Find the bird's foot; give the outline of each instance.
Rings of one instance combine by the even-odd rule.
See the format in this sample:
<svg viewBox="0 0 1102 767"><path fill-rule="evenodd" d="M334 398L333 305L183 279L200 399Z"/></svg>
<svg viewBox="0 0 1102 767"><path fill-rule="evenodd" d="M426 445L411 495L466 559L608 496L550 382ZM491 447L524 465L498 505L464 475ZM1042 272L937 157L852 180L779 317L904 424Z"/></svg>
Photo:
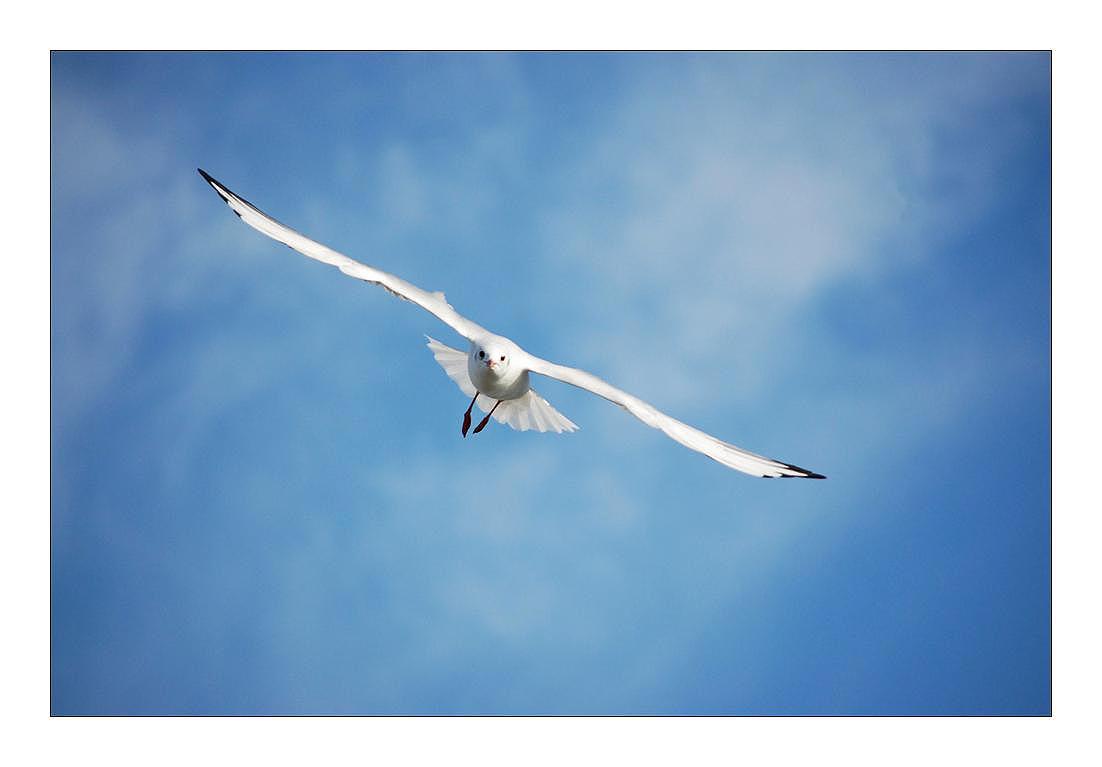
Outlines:
<svg viewBox="0 0 1102 767"><path fill-rule="evenodd" d="M474 433L476 434L482 431L488 423L491 417L501 403L499 399L487 414L474 429Z"/></svg>
<svg viewBox="0 0 1102 767"><path fill-rule="evenodd" d="M471 423L471 412L477 400L478 394L477 391L464 414L461 431L464 438L466 437Z"/></svg>

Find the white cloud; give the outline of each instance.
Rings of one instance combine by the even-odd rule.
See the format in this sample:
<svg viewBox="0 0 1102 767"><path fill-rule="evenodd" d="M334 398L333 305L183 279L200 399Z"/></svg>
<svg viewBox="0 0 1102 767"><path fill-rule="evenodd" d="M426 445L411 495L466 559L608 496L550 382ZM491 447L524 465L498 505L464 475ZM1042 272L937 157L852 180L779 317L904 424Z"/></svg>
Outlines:
<svg viewBox="0 0 1102 767"><path fill-rule="evenodd" d="M559 327L577 365L600 368L614 381L646 388L640 393L673 408L690 408L721 388L733 397L759 398L774 386L790 339L799 337L803 314L828 288L875 278L921 258L993 196L986 172L963 172L947 190L939 173L954 165L933 154L962 151L940 145L946 126L967 122L999 88L972 68L926 72L930 80L904 95L849 77L832 61L816 67L757 59L696 59L692 66L656 66L628 86L617 103L610 104L598 137L559 172L563 203L546 218L545 252L563 263L550 269L557 290L567 278L581 310ZM1004 138L969 146L968 168L994 168L1010 149Z"/></svg>

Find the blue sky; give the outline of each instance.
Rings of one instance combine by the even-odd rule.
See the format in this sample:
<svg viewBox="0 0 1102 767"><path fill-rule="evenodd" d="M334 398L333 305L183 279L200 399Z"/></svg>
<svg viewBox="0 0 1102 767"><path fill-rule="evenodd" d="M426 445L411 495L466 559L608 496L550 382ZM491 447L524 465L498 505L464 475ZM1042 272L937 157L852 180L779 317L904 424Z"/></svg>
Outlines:
<svg viewBox="0 0 1102 767"><path fill-rule="evenodd" d="M910 55L53 55L51 82L51 550L51 694L54 713L701 713L1022 714L1050 712L1050 59L1046 54ZM551 381L536 386L583 430L570 436L514 433L496 424L471 440L457 434L465 400L423 347L424 333L456 346L459 339L428 314L294 253L240 224L194 172L198 165L281 220L342 251L448 296L458 310L540 355L591 370L681 419L747 448L828 474L827 482L753 480L684 449L600 399Z"/></svg>

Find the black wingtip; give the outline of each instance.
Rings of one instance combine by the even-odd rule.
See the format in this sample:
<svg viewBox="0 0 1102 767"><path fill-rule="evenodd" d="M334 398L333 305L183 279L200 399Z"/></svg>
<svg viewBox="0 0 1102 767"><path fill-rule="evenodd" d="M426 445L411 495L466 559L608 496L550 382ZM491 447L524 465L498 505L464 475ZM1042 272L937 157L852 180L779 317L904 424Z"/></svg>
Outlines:
<svg viewBox="0 0 1102 767"><path fill-rule="evenodd" d="M201 176L221 198L225 203L230 204L230 199L229 195L233 194L220 183L201 168L196 169ZM231 204L231 211L241 219L241 214Z"/></svg>
<svg viewBox="0 0 1102 767"><path fill-rule="evenodd" d="M220 183L201 168L197 168L198 172L205 181L225 200L227 199L225 191L222 191L225 189Z"/></svg>
<svg viewBox="0 0 1102 767"><path fill-rule="evenodd" d="M782 475L781 478L797 478L820 479L824 479L828 478L824 475L810 471L794 465L788 464L784 464L785 468L801 473L794 475Z"/></svg>

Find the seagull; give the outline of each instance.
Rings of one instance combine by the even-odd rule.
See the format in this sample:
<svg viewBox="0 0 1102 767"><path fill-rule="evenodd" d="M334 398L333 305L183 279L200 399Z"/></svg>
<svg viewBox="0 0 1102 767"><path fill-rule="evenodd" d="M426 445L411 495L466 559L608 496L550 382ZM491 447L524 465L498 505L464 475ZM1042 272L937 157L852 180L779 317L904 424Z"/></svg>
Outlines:
<svg viewBox="0 0 1102 767"><path fill-rule="evenodd" d="M398 277L352 259L285 226L227 188L200 168L198 172L241 220L258 231L308 257L339 268L344 274L382 287L394 295L422 307L467 340L469 345L466 352L451 348L428 336L428 347L443 370L471 400L462 418L461 433L465 439L470 429L472 408L477 404L485 415L472 432L478 435L492 418L517 430L561 433L575 431L579 427L559 412L530 386L531 373L555 379L595 394L621 407L646 425L660 430L681 444L735 470L761 478L801 478L824 479L824 475L746 451L666 415L653 406L587 372L537 358L506 337L492 333L456 311L441 292L428 292Z"/></svg>

